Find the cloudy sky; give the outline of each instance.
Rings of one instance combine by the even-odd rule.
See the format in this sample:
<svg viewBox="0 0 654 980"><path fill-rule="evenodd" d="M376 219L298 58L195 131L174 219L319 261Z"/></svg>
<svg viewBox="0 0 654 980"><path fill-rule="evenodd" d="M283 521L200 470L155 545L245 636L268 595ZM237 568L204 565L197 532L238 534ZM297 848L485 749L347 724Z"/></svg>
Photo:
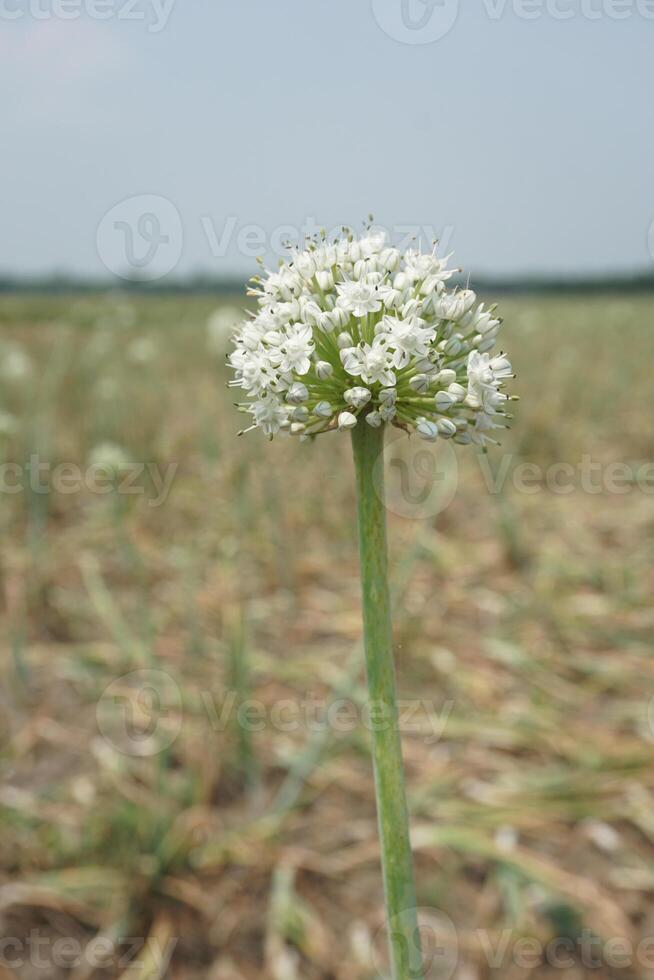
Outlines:
<svg viewBox="0 0 654 980"><path fill-rule="evenodd" d="M414 232L425 242L437 236L466 268L482 273L610 271L652 267L650 224L654 218L654 0L466 0L215 0L0 0L0 65L3 189L0 271L34 273L56 269L87 274L134 269L148 278L200 270L222 273L252 271L255 254L279 252L282 240L321 226L359 225L369 212L398 239Z"/></svg>

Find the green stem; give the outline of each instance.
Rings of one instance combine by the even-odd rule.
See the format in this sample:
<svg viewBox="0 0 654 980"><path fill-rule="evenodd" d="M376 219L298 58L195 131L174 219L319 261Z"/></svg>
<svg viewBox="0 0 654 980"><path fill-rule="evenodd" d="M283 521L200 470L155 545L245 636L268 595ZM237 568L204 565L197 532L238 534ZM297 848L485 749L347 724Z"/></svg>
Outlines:
<svg viewBox="0 0 654 980"><path fill-rule="evenodd" d="M352 433L356 478L361 578L363 597L364 639L378 819L390 949L394 980L419 980L423 976L404 779L404 775L396 696L389 590L388 585L386 523L383 483L384 426L373 429L362 416Z"/></svg>

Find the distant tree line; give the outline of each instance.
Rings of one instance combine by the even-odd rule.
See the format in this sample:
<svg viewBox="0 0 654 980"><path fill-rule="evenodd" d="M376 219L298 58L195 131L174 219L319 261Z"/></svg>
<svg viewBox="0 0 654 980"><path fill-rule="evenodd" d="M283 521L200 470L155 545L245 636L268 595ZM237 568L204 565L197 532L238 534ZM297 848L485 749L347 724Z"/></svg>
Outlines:
<svg viewBox="0 0 654 980"><path fill-rule="evenodd" d="M166 278L152 282L123 279L116 277L90 278L58 273L49 276L27 277L0 274L0 293L45 294L100 293L118 289L122 292L159 295L203 294L220 296L242 294L246 279L237 276L215 277L205 274L192 275L182 279ZM588 275L584 276L532 275L516 277L479 277L470 283L478 293L529 294L563 294L615 293L619 294L648 293L654 291L654 271L647 270L619 276Z"/></svg>

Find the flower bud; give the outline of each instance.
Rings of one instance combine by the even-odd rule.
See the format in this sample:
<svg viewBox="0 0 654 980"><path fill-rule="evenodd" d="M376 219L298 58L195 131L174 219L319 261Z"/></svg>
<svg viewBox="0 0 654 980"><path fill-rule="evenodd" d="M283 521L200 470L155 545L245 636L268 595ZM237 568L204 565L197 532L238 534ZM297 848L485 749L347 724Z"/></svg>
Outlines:
<svg viewBox="0 0 654 980"><path fill-rule="evenodd" d="M333 409L330 403L324 400L317 403L314 409L314 414L321 418L330 418L333 414Z"/></svg>
<svg viewBox="0 0 654 980"><path fill-rule="evenodd" d="M456 381L456 371L449 369L444 369L439 372L436 376L435 380L441 384L448 385Z"/></svg>
<svg viewBox="0 0 654 980"><path fill-rule="evenodd" d="M474 304L476 300L476 294L471 290L462 290L461 292L450 294L444 293L432 301L434 313L439 317L446 320L455 321L460 320L470 309Z"/></svg>
<svg viewBox="0 0 654 980"><path fill-rule="evenodd" d="M338 417L338 426L339 430L346 430L354 428L358 422L356 416L351 413L346 411L341 411Z"/></svg>
<svg viewBox="0 0 654 980"><path fill-rule="evenodd" d="M452 420L445 418L439 420L437 424L439 433L446 438L450 438L457 434L457 428L455 424Z"/></svg>
<svg viewBox="0 0 654 980"><path fill-rule="evenodd" d="M394 404L384 404L380 409L380 415L383 421L388 422L392 421L396 415L396 409Z"/></svg>
<svg viewBox="0 0 654 980"><path fill-rule="evenodd" d="M391 405L395 404L397 393L395 388L383 388L379 393L379 401L384 405Z"/></svg>
<svg viewBox="0 0 654 980"><path fill-rule="evenodd" d="M319 380L326 380L332 376L334 368L328 361L318 361L315 367L315 372Z"/></svg>
<svg viewBox="0 0 654 980"><path fill-rule="evenodd" d="M355 262L353 270L353 277L358 280L373 270L373 264L371 261L364 259L360 259Z"/></svg>
<svg viewBox="0 0 654 980"><path fill-rule="evenodd" d="M400 254L398 250L394 248L386 248L380 253L379 260L381 266L391 272L397 268L400 262Z"/></svg>
<svg viewBox="0 0 654 980"><path fill-rule="evenodd" d="M294 267L301 276L306 279L311 279L316 271L316 263L310 254L306 252L297 255L293 264Z"/></svg>
<svg viewBox="0 0 654 980"><path fill-rule="evenodd" d="M296 422L300 422L304 423L308 420L309 416L309 411L306 406L302 405L295 408L292 413L292 419Z"/></svg>
<svg viewBox="0 0 654 980"><path fill-rule="evenodd" d="M444 349L444 353L449 356L453 357L459 354L462 349L462 345L460 340L456 335L446 342Z"/></svg>
<svg viewBox="0 0 654 980"><path fill-rule="evenodd" d="M485 337L492 336L496 336L501 325L501 320L497 319L491 319L491 320L478 326L478 331Z"/></svg>
<svg viewBox="0 0 654 980"><path fill-rule="evenodd" d="M380 287L379 292L379 297L382 301L385 307L391 307L399 305L401 293L389 285Z"/></svg>
<svg viewBox="0 0 654 980"><path fill-rule="evenodd" d="M501 320L491 317L487 311L480 319L476 326L477 331L483 335L486 335L492 332L496 332L501 324Z"/></svg>
<svg viewBox="0 0 654 980"><path fill-rule="evenodd" d="M410 386L415 392L422 393L428 390L430 382L426 374L415 374L410 381Z"/></svg>
<svg viewBox="0 0 654 980"><path fill-rule="evenodd" d="M330 312L326 312L322 311L319 316L318 325L325 333L329 333L333 332L334 328L334 323Z"/></svg>
<svg viewBox="0 0 654 980"><path fill-rule="evenodd" d="M402 309L402 316L404 319L411 320L415 318L420 319L422 312L423 312L422 301L412 298L403 304Z"/></svg>
<svg viewBox="0 0 654 980"><path fill-rule="evenodd" d="M433 442L438 438L438 428L436 423L423 417L416 420L416 431L421 438Z"/></svg>
<svg viewBox="0 0 654 980"><path fill-rule="evenodd" d="M334 286L334 282L331 270L321 270L316 273L316 279L321 290L325 291Z"/></svg>
<svg viewBox="0 0 654 980"><path fill-rule="evenodd" d="M449 393L445 391L439 391L435 396L435 402L436 408L440 411L446 411L455 403L456 399Z"/></svg>
<svg viewBox="0 0 654 980"><path fill-rule="evenodd" d="M489 351L494 347L496 340L494 335L489 337L485 337L478 343L477 348L481 354Z"/></svg>
<svg viewBox="0 0 654 980"><path fill-rule="evenodd" d="M357 348L353 347L346 347L340 351L340 358L344 368L349 374L357 374L360 366L359 360L357 356Z"/></svg>
<svg viewBox="0 0 654 980"><path fill-rule="evenodd" d="M338 335L337 342L339 349L342 350L349 348L353 346L353 340L351 335L347 332L343 332Z"/></svg>
<svg viewBox="0 0 654 980"><path fill-rule="evenodd" d="M365 387L358 386L345 391L344 396L345 402L355 408L361 408L367 404L371 397L371 392Z"/></svg>
<svg viewBox="0 0 654 980"><path fill-rule="evenodd" d="M466 394L465 388L460 384L455 382L449 385L447 390L450 395L457 401L461 401L465 398Z"/></svg>
<svg viewBox="0 0 654 980"><path fill-rule="evenodd" d="M329 315L335 327L342 328L346 327L349 321L349 314L347 310L342 307L336 306L330 313Z"/></svg>
<svg viewBox="0 0 654 980"><path fill-rule="evenodd" d="M367 424L374 428L379 428L382 423L382 418L379 412L375 411L370 411L365 417Z"/></svg>
<svg viewBox="0 0 654 980"><path fill-rule="evenodd" d="M296 320L300 318L301 310L299 302L296 298L293 298L280 306L279 312L285 319L292 320Z"/></svg>
<svg viewBox="0 0 654 980"><path fill-rule="evenodd" d="M293 422L290 426L290 435L300 435L305 432L306 427L303 423L299 422Z"/></svg>
<svg viewBox="0 0 654 980"><path fill-rule="evenodd" d="M316 302L307 302L303 308L302 315L302 319L307 323L311 325L320 325L322 315L322 311Z"/></svg>
<svg viewBox="0 0 654 980"><path fill-rule="evenodd" d="M295 382L290 387L286 395L286 401L291 404L298 405L308 400L309 396L307 386L300 382Z"/></svg>

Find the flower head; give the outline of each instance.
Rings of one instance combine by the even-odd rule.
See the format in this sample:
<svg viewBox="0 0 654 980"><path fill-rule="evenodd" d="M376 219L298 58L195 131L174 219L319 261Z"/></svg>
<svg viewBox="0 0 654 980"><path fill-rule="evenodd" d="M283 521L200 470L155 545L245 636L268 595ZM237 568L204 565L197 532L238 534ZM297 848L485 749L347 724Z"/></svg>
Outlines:
<svg viewBox="0 0 654 980"><path fill-rule="evenodd" d="M303 250L292 249L289 260L253 279L251 294L257 297L258 310L237 329L229 361L235 376L230 385L243 389L247 399L237 406L253 418L248 429L261 428L269 438L281 431L305 437L367 423L375 427L390 423L430 441L442 438L482 445L495 441L488 432L505 427L508 397L503 386L514 375L506 355L491 353L502 321L480 303L471 289L447 288L454 271L434 253L408 249L404 254L389 246L383 234L369 230L359 238L348 232L332 243L323 238L309 240Z"/></svg>

